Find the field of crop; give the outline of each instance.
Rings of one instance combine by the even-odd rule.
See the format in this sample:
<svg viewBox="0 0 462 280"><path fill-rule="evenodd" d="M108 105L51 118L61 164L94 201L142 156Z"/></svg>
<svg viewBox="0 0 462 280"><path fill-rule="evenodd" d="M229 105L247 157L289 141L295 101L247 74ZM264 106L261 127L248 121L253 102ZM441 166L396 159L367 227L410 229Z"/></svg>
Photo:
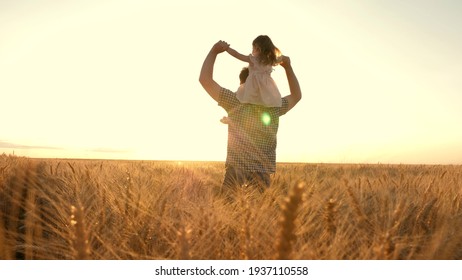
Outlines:
<svg viewBox="0 0 462 280"><path fill-rule="evenodd" d="M271 187L262 194L242 186L232 198L221 193L220 187L224 172L224 164L212 162L180 162L37 159L0 155L0 259L266 259L462 259L462 166L386 165L280 164Z"/></svg>

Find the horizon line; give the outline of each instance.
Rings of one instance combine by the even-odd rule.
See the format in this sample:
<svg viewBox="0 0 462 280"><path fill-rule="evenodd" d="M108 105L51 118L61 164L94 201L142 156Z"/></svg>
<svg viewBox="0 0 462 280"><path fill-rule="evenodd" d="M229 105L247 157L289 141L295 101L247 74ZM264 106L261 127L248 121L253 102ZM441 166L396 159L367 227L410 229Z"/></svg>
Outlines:
<svg viewBox="0 0 462 280"><path fill-rule="evenodd" d="M96 158L62 157L39 157L21 156L19 155L2 153L0 156L5 156L21 158L37 160L55 160L86 161L132 161L139 162L143 161L164 162L170 162L179 163L186 162L191 163L198 162L217 163L221 163L225 164L226 160L202 160L180 159L141 159L119 158ZM320 162L310 161L276 161L276 164L296 164L319 165L389 165L430 166L457 166L462 165L462 163L404 163L382 162L371 163L371 162L327 162L318 161Z"/></svg>

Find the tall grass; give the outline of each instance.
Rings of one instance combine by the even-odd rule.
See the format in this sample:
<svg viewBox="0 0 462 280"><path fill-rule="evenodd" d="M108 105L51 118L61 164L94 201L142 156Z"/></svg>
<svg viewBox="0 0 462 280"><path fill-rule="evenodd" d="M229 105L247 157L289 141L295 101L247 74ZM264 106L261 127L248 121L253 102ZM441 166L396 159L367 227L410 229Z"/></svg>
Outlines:
<svg viewBox="0 0 462 280"><path fill-rule="evenodd" d="M223 163L79 160L41 160L2 155L0 161L0 259L281 259L462 259L462 166L283 164L279 164L272 186L262 194L256 190L240 188L231 201L220 190L224 169Z"/></svg>

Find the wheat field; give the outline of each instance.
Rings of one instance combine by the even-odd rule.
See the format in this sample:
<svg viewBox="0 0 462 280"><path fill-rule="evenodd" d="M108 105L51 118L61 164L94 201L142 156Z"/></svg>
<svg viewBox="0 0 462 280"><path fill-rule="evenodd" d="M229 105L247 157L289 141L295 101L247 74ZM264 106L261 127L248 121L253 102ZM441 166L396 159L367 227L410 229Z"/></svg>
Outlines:
<svg viewBox="0 0 462 280"><path fill-rule="evenodd" d="M372 259L462 259L462 166L331 164L279 164L271 187L263 193L241 186L232 198L221 193L220 187L224 172L224 164L219 162L181 162L33 159L0 154L0 259L101 259L105 260L180 259L254 259L258 260L277 259L357 260Z"/></svg>

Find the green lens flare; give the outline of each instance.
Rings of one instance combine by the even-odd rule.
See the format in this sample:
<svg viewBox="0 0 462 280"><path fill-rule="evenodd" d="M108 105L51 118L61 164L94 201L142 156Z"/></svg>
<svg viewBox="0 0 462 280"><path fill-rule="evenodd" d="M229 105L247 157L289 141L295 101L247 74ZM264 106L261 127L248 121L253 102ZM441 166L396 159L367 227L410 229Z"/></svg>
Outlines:
<svg viewBox="0 0 462 280"><path fill-rule="evenodd" d="M267 126L268 125L271 123L271 115L270 117L269 113L265 112L263 112L261 118L262 123Z"/></svg>

